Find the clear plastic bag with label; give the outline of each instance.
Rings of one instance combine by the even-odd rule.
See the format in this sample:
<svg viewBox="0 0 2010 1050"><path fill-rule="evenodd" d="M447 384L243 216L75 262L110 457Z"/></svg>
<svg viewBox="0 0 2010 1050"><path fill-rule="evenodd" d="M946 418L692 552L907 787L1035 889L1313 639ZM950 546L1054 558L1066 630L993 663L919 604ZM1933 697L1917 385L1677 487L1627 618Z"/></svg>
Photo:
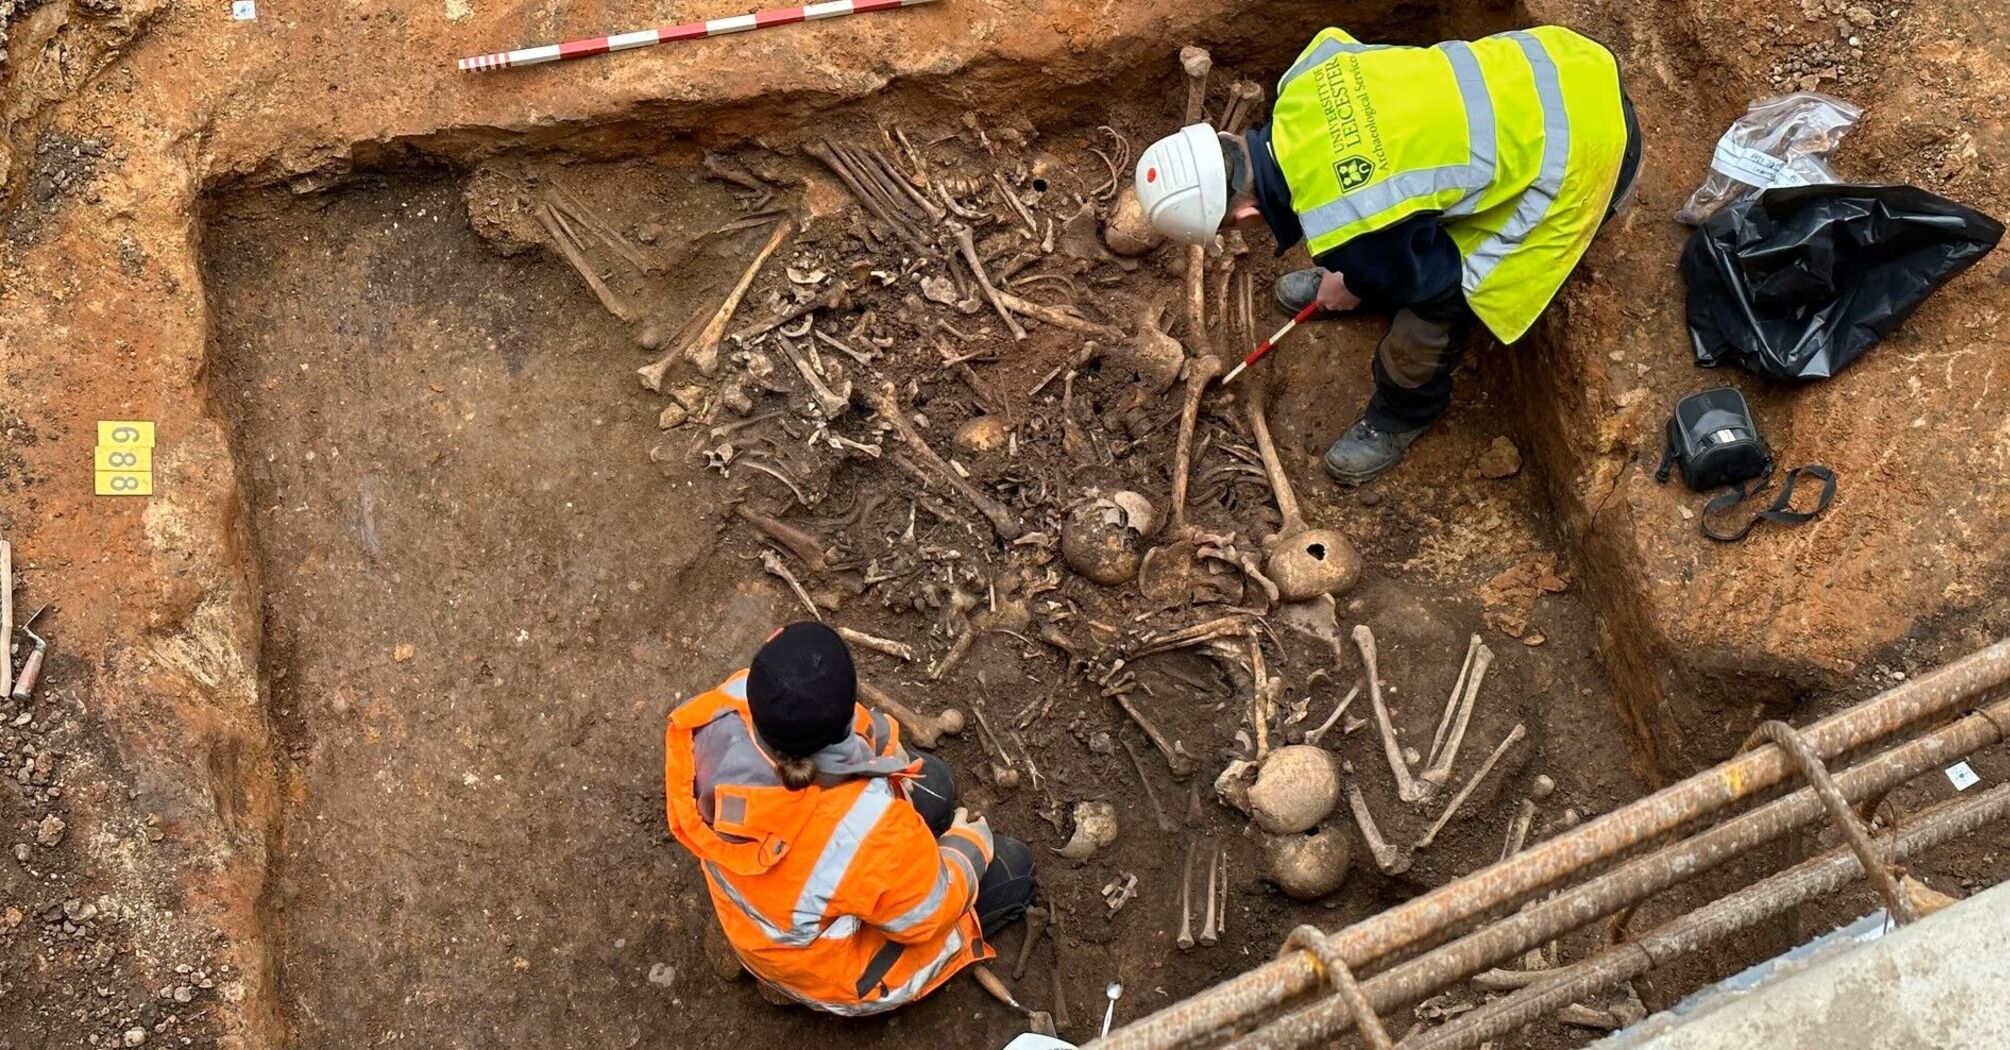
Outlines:
<svg viewBox="0 0 2010 1050"><path fill-rule="evenodd" d="M1827 157L1862 116L1861 108L1844 100L1816 92L1799 92L1755 101L1718 141L1706 179L1677 214L1677 220L1696 226L1727 204L1772 187L1839 183L1842 178L1827 164Z"/></svg>

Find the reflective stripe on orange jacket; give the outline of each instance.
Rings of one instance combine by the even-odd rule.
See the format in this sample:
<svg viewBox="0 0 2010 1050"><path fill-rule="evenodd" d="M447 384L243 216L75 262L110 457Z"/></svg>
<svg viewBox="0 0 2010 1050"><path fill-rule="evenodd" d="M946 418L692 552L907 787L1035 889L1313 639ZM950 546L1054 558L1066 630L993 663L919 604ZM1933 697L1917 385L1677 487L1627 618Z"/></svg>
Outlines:
<svg viewBox="0 0 2010 1050"><path fill-rule="evenodd" d="M978 884L993 848L987 831L957 828L937 840L907 798L908 784L919 767L900 746L897 726L879 713L857 708L852 738L815 756L820 774L813 785L793 792L780 784L772 757L758 744L747 708L744 670L673 711L666 732L666 800L670 831L699 860L723 931L749 970L808 1006L847 1016L891 1010L928 994L963 966L992 956L973 910Z"/></svg>

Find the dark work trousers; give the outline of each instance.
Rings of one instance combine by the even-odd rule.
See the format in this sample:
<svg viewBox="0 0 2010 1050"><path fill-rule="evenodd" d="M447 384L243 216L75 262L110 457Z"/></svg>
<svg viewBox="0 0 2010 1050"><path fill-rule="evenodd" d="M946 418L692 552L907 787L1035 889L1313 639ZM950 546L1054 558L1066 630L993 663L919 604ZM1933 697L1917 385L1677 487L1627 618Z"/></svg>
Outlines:
<svg viewBox="0 0 2010 1050"><path fill-rule="evenodd" d="M1459 287L1455 287L1446 294L1430 301L1406 306L1395 311L1389 331L1378 344L1372 368L1375 387L1365 414L1369 424L1384 432L1407 432L1425 427L1441 416L1451 404L1452 376L1467 350L1475 319ZM1628 204L1640 168L1641 136L1631 101L1621 96L1628 136L1607 221Z"/></svg>
<svg viewBox="0 0 2010 1050"><path fill-rule="evenodd" d="M994 856L980 877L976 907L982 929L988 939L1020 919L1035 895L1035 860L1029 847L1020 840L993 831ZM910 783L909 798L932 832L938 837L948 831L954 818L957 795L953 773L946 762L933 754L921 754L922 774Z"/></svg>

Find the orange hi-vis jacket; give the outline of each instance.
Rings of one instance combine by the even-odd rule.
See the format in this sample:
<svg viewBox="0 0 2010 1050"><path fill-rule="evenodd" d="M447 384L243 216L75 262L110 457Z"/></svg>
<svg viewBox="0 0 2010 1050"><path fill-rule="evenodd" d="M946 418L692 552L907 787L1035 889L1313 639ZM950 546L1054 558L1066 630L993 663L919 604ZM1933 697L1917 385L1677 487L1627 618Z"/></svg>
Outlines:
<svg viewBox="0 0 2010 1050"><path fill-rule="evenodd" d="M919 765L900 746L897 726L878 712L856 709L853 736L814 755L819 774L812 786L793 791L781 785L774 760L756 738L746 699L746 670L674 710L666 730L666 799L670 831L700 861L718 918L739 958L756 976L810 1007L852 1017L892 1010L927 995L966 964L992 958L974 909L979 881L993 851L988 829L956 827L938 840L906 797Z"/></svg>

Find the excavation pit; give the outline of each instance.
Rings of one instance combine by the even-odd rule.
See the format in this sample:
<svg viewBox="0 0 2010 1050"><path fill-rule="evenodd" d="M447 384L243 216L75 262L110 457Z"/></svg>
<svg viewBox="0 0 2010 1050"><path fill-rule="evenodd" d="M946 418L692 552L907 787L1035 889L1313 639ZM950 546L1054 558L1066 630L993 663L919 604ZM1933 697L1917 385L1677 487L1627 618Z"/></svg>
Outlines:
<svg viewBox="0 0 2010 1050"><path fill-rule="evenodd" d="M1998 623L2000 506L1988 454L1948 438L1996 426L1968 379L1987 297L1972 278L1948 288L1886 352L1814 394L1758 393L1785 460L1825 457L1857 485L1819 527L1710 549L1650 475L1661 413L1698 383L1682 341L1673 211L1722 125L1766 79L1733 33L1747 9L1377 8L1346 13L1363 39L1420 42L1561 20L1614 44L1651 137L1640 208L1609 229L1545 321L1521 347L1477 346L1452 413L1392 477L1361 493L1327 487L1317 457L1365 397L1376 319L1317 325L1266 361L1273 424L1311 523L1340 530L1367 563L1339 610L1340 667L1318 633L1257 627L1293 733L1321 722L1355 676L1345 628L1372 623L1401 740L1424 752L1471 632L1498 653L1458 765L1459 779L1518 722L1530 733L1409 872L1383 878L1348 829L1356 871L1323 903L1294 903L1259 881L1264 844L1208 793L1246 724L1249 687L1226 655L1184 651L1136 660L1131 703L1181 741L1199 771L1176 783L1148 740L1040 634L1047 625L1094 655L1128 633L1216 616L1221 599L1153 620L1124 589L998 577L1015 547L957 493L899 469L867 403L882 373L938 453L986 398L1014 435L1004 455L956 452L977 486L1037 533L1086 488L1142 491L1164 516L1174 420L1103 361L1049 382L1096 335L1029 320L1024 342L938 262L907 270L911 249L869 246L846 189L802 149L812 139L877 146L914 171L896 124L963 205L988 211L973 245L997 278L1054 225L1056 247L1000 280L1008 292L1129 333L1150 301L1177 302L1178 252L1073 269L1075 198L1099 211L1111 126L1135 149L1177 123L1180 43L1214 49L1214 112L1231 77L1269 82L1331 11L1311 3L1155 11L949 4L723 41L417 89L414 68L475 38L530 32L498 12L448 26L302 4L296 24L354 43L348 83L327 85L299 47L206 56L218 85L258 84L260 105L198 85L147 94L188 29L173 19L87 88L90 115L147 100L148 118L65 118L50 150L11 155L27 186L87 185L16 245L19 279L48 298L10 332L9 360L46 369L19 389L40 434L0 476L49 527L9 535L65 585L65 644L104 659L57 664L104 727L103 792L74 791L72 844L163 841L116 860L154 926L128 951L141 1000L162 984L161 929L236 966L207 1017L250 1045L527 1043L724 1045L750 1032L858 1044L913 1038L1002 1044L1014 1020L961 982L893 1019L845 1025L773 1008L704 967L702 887L662 830L658 736L667 707L734 668L771 625L806 612L728 502L814 532L837 569L816 572L786 542L775 556L831 618L917 647L912 665L867 655L867 675L926 711L977 700L1035 750L1044 786L992 787L975 734L944 744L973 804L1044 851L1064 841L1041 817L1088 798L1116 801L1125 833L1078 868L1043 853L1050 896L1065 913L1071 1035L1086 1035L1108 979L1127 984L1122 1020L1250 967L1300 921L1331 928L1489 862L1537 772L1559 783L1534 830L1603 811L1731 750L1753 722L1840 686L1861 695L1890 667L1916 671ZM707 152L755 173L804 218L756 278L725 335L850 283L817 330L877 357L863 363L790 323L757 341L779 393L742 389L760 423L713 439L726 379L751 376L729 337L717 377L674 366L651 392L635 376L724 296L770 229L715 230L760 209L757 192L706 176ZM1239 392L1207 400L1188 516L1202 530L1234 529L1246 557L1275 515L1247 460ZM86 503L58 482L89 455L89 420L115 414L160 420L159 493L147 504ZM1233 903L1223 944L1175 954L1180 838L1227 847ZM1437 812L1396 803L1374 730L1337 727L1328 744L1355 767L1393 839L1414 839ZM1971 108L1911 86L1942 65L1993 84L1989 54L1908 50L1898 111L1936 114L1920 128L1977 126ZM1961 156L1868 124L1855 173L1928 180ZM927 680L966 618L991 606L1025 599L1036 614L980 635L940 685ZM813 438L819 396L780 339L828 386L853 389L829 433L882 447L879 460ZM1175 825L1200 783L1202 828L1159 836L1122 744L1132 745ZM1268 330L1267 280L1303 257L1272 261L1260 234L1242 260ZM55 170L65 141L109 137L102 176ZM1959 12L1917 13L1920 39L1964 39ZM52 1003L97 981L32 982L12 1003ZM1505 479L1475 468L1505 436L1524 463ZM1032 1006L1052 1006L1044 948L1020 990ZM1 1027L83 1037L0 1003ZM1210 579L1248 602L1260 587L1218 559ZM1135 877L1138 896L1108 920L1102 890ZM597 291L565 259L557 237L584 251Z"/></svg>
<svg viewBox="0 0 2010 1050"><path fill-rule="evenodd" d="M1107 979L1140 989L1138 1009L1204 988L1303 921L1331 925L1483 865L1497 857L1518 781L1547 769L1579 808L1613 806L1642 790L1607 686L1588 645L1592 615L1576 586L1524 610L1551 643L1507 641L1472 722L1461 776L1518 721L1534 730L1412 872L1393 880L1363 866L1325 906L1294 903L1263 881L1264 844L1209 788L1246 712L1248 683L1194 652L1139 663L1152 717L1200 761L1201 773L1177 783L1137 729L1047 645L986 633L938 686L926 674L953 640L939 605L958 588L982 610L1010 561L981 516L940 485L928 496L887 460L811 447L811 393L773 337L746 341L768 364L745 428L713 395L748 370L729 339L718 378L680 361L654 393L634 376L725 294L772 229L711 230L778 201L807 218L756 278L728 328L737 331L855 277L854 291L817 328L874 359L865 366L807 335L787 343L869 394L884 374L942 455L961 421L989 412L1013 425L1014 454L968 460L981 485L1022 507L1030 528L1089 488L1149 492L1164 505L1177 403L1138 399L1134 381L1092 363L1065 385L1024 393L1081 349L1082 334L1045 323L1015 342L989 307L969 313L919 296L941 261L901 270L914 253L868 243L841 185L802 155L715 142L712 163L766 174L779 201L709 178L699 149L590 161L511 153L468 173L378 173L308 199L242 194L220 207L205 242L218 398L243 463L265 598L265 678L288 755L282 846L269 897L282 1013L303 1046L362 1031L430 1044L530 1041L563 1029L597 1045L722 1045L735 1034L805 1032L850 1043L970 1032L1002 1044L1015 1022L960 984L893 1019L835 1028L716 984L701 955L711 913L696 871L662 827L659 732L669 706L722 678L778 623L807 614L792 587L761 569L759 535L730 512L733 499L808 530L852 568L818 575L787 559L830 620L907 642L925 655L912 666L866 654L862 674L925 710L981 702L1001 728L1043 704L1047 713L1008 736L1033 751L1044 786L986 784L987 752L972 734L944 742L970 803L1042 850L1045 893L1069 918L1068 978L1078 1029ZM1426 746L1492 575L1560 550L1537 468L1504 482L1474 476L1472 459L1503 432L1501 371L1482 362L1454 413L1373 502L1329 487L1316 456L1365 393L1374 320L1319 326L1267 363L1283 455L1313 519L1344 530L1370 564L1341 617L1377 628L1385 686L1406 742ZM1109 184L1110 125L1135 150L1169 125L1152 90L1069 124L999 117L901 127L938 181L1012 177L1034 213L1058 223ZM1178 820L1199 787L1204 839L1230 850L1229 946L1169 956L1181 856L1142 817L1149 807L1116 737L1142 748L1155 793ZM1255 540L1277 525L1266 487L1236 468L1250 441L1230 396L1203 418L1190 518ZM1015 295L1077 304L1094 323L1124 324L1132 302L1176 292L1178 252L1159 251L1136 267L1031 265L1007 278ZM1316 639L1272 631L1272 673L1290 676L1277 716L1296 734L1324 719L1358 672ZM1056 625L1086 651L1111 642L1085 621L1124 624L1149 608L1126 586L1106 588L1037 567L1079 618ZM1083 797L1118 801L1127 834L1080 867L1052 855L1067 830L1044 822ZM1417 835L1435 814L1396 803L1371 725L1334 746L1359 767L1391 834ZM637 268L588 235L599 291L572 269L536 217L554 200L568 227L616 230L646 262ZM899 439L874 432L861 397L830 429L895 456ZM1000 221L981 226L993 272L1009 267L1012 211L992 197ZM1101 888L1135 873L1141 895L1110 921ZM845 117L893 121L926 111L899 96ZM1436 516L1453 503L1485 525L1441 533ZM1020 994L1049 1008L1043 956ZM723 444L768 455L708 470ZM1247 254L1261 290L1285 263ZM1256 75L1289 57L1273 46L1247 68ZM1088 435L1081 461L1062 450L1068 429ZM1237 583L1230 605L1261 601L1255 584ZM1546 760L1554 740L1572 741L1565 766ZM658 430L671 404L692 421ZM676 1009L702 999L734 1010Z"/></svg>

